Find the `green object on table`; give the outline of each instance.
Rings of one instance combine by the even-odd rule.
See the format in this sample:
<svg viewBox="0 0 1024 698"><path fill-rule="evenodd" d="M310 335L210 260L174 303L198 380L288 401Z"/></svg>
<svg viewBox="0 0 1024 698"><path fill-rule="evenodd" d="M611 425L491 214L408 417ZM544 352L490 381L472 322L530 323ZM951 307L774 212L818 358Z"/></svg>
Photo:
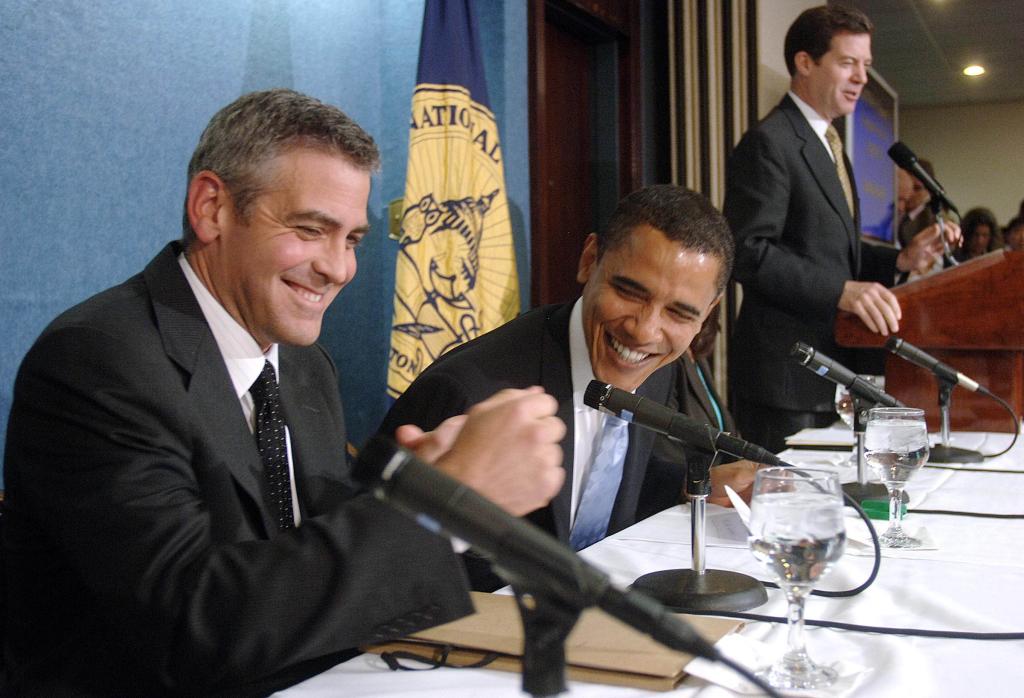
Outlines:
<svg viewBox="0 0 1024 698"><path fill-rule="evenodd" d="M889 520L889 500L873 499L865 499L860 503L869 518L879 520ZM907 512L907 507L905 501L902 505L902 516L906 516Z"/></svg>

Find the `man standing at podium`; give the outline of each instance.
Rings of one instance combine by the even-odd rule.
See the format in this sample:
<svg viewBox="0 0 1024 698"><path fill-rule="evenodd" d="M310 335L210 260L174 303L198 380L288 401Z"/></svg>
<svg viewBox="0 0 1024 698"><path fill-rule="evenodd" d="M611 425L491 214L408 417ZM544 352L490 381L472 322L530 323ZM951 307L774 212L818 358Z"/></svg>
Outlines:
<svg viewBox="0 0 1024 698"><path fill-rule="evenodd" d="M867 70L871 63L871 20L859 10L832 5L807 9L791 25L785 39L785 60L791 77L790 90L778 106L742 138L729 161L724 209L737 243L734 279L743 285L743 299L729 362L737 425L744 437L775 451L783 449L785 437L806 427L823 427L835 421L833 386L800 366L789 357L791 345L801 340L856 369L851 351L839 348L832 337L837 309L854 313L873 331L885 335L898 330L902 310L889 289L897 272L928 269L942 248L937 229L918 236L903 250L866 244L860 240L859 207L852 169L832 120L852 113L868 79Z"/></svg>

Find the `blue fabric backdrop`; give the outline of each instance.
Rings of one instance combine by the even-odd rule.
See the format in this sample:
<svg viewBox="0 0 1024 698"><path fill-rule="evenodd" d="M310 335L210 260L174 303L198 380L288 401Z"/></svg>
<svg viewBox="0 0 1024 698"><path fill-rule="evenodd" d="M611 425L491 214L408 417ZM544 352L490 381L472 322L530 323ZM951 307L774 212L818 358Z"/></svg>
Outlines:
<svg viewBox="0 0 1024 698"><path fill-rule="evenodd" d="M376 426L386 410L385 383L396 246L386 235L386 203L403 195L408 137L408 112L415 79L423 5L421 0L346 0L342 2L291 0L141 0L130 2L75 0L5 0L0 7L0 277L0 432L5 434L15 374L23 355L45 325L62 310L138 271L168 240L179 236L187 163L200 132L214 111L244 92L278 86L291 87L341 107L376 137L383 153L383 171L375 180L369 208L374 235L361 252L359 274L330 310L321 339L338 363L351 440L359 444ZM507 183L522 289L529 289L526 3L477 0L489 95L502 133Z"/></svg>

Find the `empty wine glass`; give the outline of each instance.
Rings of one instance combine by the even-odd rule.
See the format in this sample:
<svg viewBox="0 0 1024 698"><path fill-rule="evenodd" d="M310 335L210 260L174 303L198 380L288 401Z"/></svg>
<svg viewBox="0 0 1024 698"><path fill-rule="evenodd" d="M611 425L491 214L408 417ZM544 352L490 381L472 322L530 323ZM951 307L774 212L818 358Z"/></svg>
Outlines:
<svg viewBox="0 0 1024 698"><path fill-rule="evenodd" d="M841 488L836 473L822 470L775 467L759 470L756 474L751 506L749 543L754 555L785 592L788 603L788 649L778 662L757 673L772 685L784 689L811 689L831 685L837 677L835 670L815 664L806 652L803 634L805 600L815 584L844 553L846 539Z"/></svg>
<svg viewBox="0 0 1024 698"><path fill-rule="evenodd" d="M902 527L902 493L907 481L927 460L929 452L929 443L924 411L916 408L896 408L882 407L869 410L865 433L865 458L887 489L890 497L889 514L889 527L879 538L881 546L891 548L920 548L921 541L906 534Z"/></svg>
<svg viewBox="0 0 1024 698"><path fill-rule="evenodd" d="M851 429L854 427L854 406L853 399L847 387L841 384L836 384L835 397L835 408L842 421Z"/></svg>
<svg viewBox="0 0 1024 698"><path fill-rule="evenodd" d="M854 403L853 398L846 386L837 383L835 391L835 408L842 421L852 430L854 426ZM847 460L847 464L851 464L855 466L857 463L856 446L855 444Z"/></svg>

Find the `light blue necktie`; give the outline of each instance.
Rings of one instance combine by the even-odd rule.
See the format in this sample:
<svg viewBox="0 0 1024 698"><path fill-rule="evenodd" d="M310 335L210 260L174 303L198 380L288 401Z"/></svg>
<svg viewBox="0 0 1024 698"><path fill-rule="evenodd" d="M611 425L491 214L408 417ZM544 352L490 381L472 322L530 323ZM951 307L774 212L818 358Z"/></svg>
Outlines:
<svg viewBox="0 0 1024 698"><path fill-rule="evenodd" d="M579 505L574 525L570 535L570 543L574 550L579 550L600 540L606 535L612 510L622 478L624 458L628 444L628 425L626 421L611 415L605 415L605 421L600 442Z"/></svg>

